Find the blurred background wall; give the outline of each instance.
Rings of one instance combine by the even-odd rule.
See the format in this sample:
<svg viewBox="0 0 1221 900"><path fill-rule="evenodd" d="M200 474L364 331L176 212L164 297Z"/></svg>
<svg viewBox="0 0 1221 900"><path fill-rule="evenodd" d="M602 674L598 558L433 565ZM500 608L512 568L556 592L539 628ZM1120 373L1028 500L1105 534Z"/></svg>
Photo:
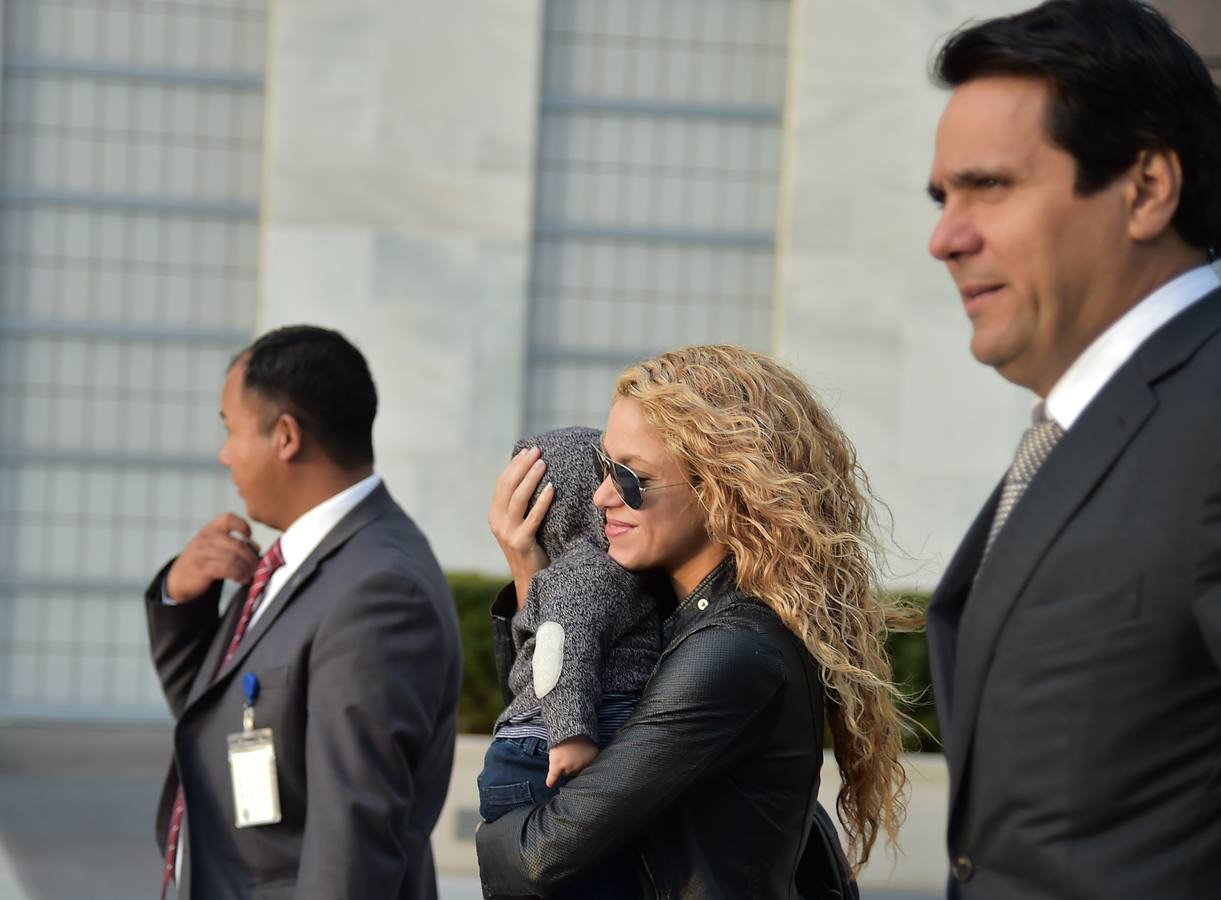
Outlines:
<svg viewBox="0 0 1221 900"><path fill-rule="evenodd" d="M936 212L924 195L935 124L945 99L925 75L936 40L966 19L1016 11L1024 0L526 0L272 0L0 0L0 718L162 718L166 713L148 662L140 596L153 572L217 511L241 508L219 464L218 390L229 358L262 330L308 320L344 330L368 355L383 400L375 434L379 469L451 570L501 571L503 564L484 523L490 486L518 435L559 425L603 422L615 374L631 361L680 344L722 340L776 353L807 377L841 420L894 519L893 584L928 588L1009 459L1030 400L969 358L966 322L947 276L924 250ZM1221 22L1210 0L1161 3L1221 72Z"/></svg>
<svg viewBox="0 0 1221 900"><path fill-rule="evenodd" d="M0 711L11 715L118 716L160 715L165 705L147 659L139 586L212 512L236 502L214 457L220 444L216 384L230 357L257 329L268 8L245 0L153 4L142 0L4 0L0 118Z"/></svg>

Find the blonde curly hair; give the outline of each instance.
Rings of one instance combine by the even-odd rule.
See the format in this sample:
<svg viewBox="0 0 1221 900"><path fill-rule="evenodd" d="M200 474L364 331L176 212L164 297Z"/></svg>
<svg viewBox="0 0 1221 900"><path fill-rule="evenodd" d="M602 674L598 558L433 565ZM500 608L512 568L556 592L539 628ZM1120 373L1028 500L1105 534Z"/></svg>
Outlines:
<svg viewBox="0 0 1221 900"><path fill-rule="evenodd" d="M883 643L888 629L913 627L916 614L890 601L875 587L877 550L868 484L851 443L799 378L771 357L733 346L705 344L672 351L627 369L617 381L616 396L635 399L687 476L705 513L711 539L729 548L736 562L738 586L773 609L819 663L828 701L826 708L842 785L835 805L848 834L848 853L855 872L867 861L881 828L893 844L905 810L906 777L899 758L902 747L902 718L893 701L899 698Z"/></svg>

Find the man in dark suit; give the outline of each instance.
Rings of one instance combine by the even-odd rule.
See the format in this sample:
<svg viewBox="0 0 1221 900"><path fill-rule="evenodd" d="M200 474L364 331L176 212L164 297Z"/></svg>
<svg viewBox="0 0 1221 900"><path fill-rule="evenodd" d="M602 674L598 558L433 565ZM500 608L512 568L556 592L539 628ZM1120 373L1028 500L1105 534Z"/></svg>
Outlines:
<svg viewBox="0 0 1221 900"><path fill-rule="evenodd" d="M1040 398L1011 469L978 516L950 564L928 611L933 674L951 778L948 835L952 896L982 900L1199 900L1221 892L1221 287L1207 259L1221 243L1221 99L1198 55L1150 8L1133 0L1053 0L1027 12L966 27L946 40L936 64L937 79L953 90L938 128L929 192L942 208L930 245L955 280L972 327L972 355Z"/></svg>
<svg viewBox="0 0 1221 900"><path fill-rule="evenodd" d="M176 879L179 896L205 900L237 898L436 898L436 887L429 838L446 794L454 750L461 642L447 584L424 536L391 497L373 470L371 431L378 398L361 353L336 332L299 325L265 334L234 360L224 381L220 411L228 434L218 458L228 468L252 518L284 533L260 558L245 519L226 513L209 522L152 582L146 600L152 656L175 720L174 757L158 813L158 837L166 859L161 893ZM223 613L219 611L222 581L245 583ZM232 742L252 754L229 756Z"/></svg>

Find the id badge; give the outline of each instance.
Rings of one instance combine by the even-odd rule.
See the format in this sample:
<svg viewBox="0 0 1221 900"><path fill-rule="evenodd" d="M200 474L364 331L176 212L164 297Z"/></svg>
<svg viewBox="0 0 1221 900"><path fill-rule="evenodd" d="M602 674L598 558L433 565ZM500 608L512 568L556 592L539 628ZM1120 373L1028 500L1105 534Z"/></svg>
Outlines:
<svg viewBox="0 0 1221 900"><path fill-rule="evenodd" d="M235 826L240 828L279 823L281 819L275 752L270 728L261 728L228 735L228 754L235 811Z"/></svg>

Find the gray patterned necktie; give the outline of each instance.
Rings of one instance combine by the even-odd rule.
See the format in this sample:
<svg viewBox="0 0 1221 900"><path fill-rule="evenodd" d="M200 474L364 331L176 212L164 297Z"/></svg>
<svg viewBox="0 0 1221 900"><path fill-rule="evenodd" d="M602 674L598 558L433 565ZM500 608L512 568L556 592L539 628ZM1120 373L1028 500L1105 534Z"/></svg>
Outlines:
<svg viewBox="0 0 1221 900"><path fill-rule="evenodd" d="M1039 403L1032 416L1033 424L1024 432L1013 463L1005 478L999 503L990 530L983 557L987 557L1000 530L1041 466L1064 433L1060 425L1046 415L1044 404Z"/></svg>

